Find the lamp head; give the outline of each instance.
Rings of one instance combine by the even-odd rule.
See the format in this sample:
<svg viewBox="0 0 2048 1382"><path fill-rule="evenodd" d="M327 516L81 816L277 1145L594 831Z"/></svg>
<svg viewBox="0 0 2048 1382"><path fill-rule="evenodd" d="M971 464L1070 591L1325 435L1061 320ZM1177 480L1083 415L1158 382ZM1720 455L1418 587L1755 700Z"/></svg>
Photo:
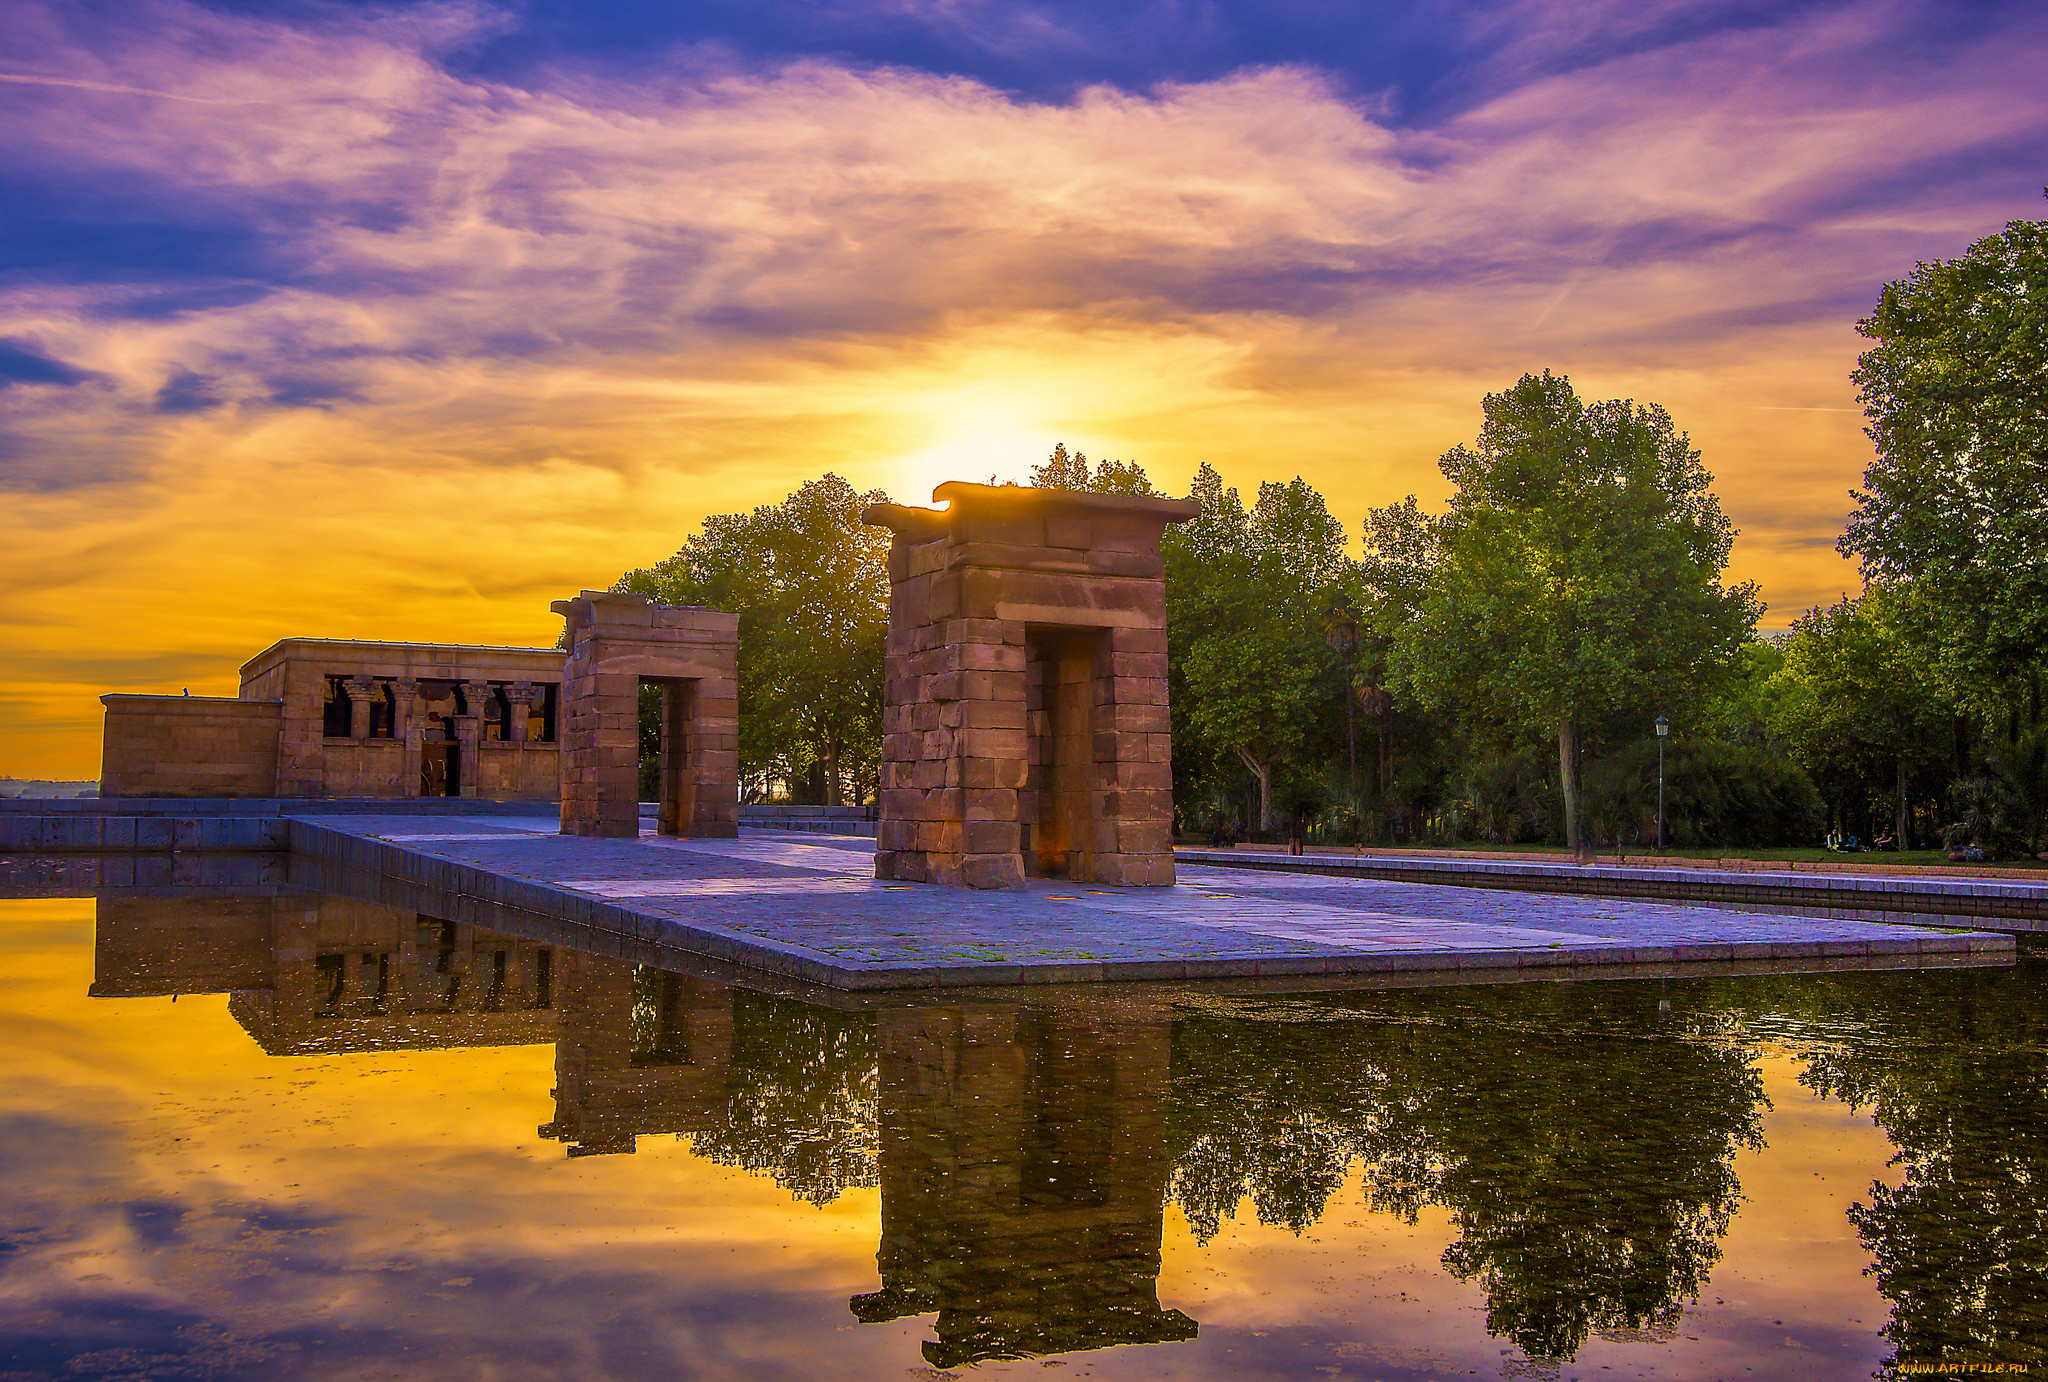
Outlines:
<svg viewBox="0 0 2048 1382"><path fill-rule="evenodd" d="M1659 714L1654 722L1656 735L1661 738L1667 736L1669 732L1669 723L1665 716Z"/></svg>

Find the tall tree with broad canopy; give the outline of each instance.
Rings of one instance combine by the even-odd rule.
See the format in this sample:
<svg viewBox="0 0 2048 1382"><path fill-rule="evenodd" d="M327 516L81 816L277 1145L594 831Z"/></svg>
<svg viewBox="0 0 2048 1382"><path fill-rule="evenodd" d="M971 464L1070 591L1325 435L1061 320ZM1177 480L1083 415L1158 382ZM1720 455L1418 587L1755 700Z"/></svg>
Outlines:
<svg viewBox="0 0 2048 1382"><path fill-rule="evenodd" d="M1581 813L1579 757L1587 734L1618 715L1648 723L1661 709L1680 705L1732 659L1762 612L1753 585L1721 583L1735 531L1721 511L1698 453L1663 408L1621 399L1585 405L1566 378L1544 371L1484 400L1485 421L1475 446L1455 446L1439 464L1456 488L1445 515L1432 518L1409 502L1376 512L1367 522L1368 570L1405 589L1415 608L1394 636L1393 662L1400 685L1428 708L1497 727L1504 737L1541 733L1556 738L1567 844L1579 846Z"/></svg>
<svg viewBox="0 0 2048 1382"><path fill-rule="evenodd" d="M1329 607L1343 600L1352 574L1341 524L1329 514L1322 496L1299 477L1287 484L1265 483L1250 511L1206 464L1195 476L1192 495L1202 506L1198 517L1169 529L1163 543L1167 566L1170 641L1188 726L1203 739L1235 756L1258 783L1260 828L1270 833L1280 828L1275 791L1275 771L1300 763L1308 746L1331 726L1343 671L1322 624Z"/></svg>
<svg viewBox="0 0 2048 1382"><path fill-rule="evenodd" d="M888 499L880 490L862 494L840 476L829 474L807 483L779 504L710 517L671 559L621 576L613 589L644 593L663 603L707 606L739 614L739 748L743 773L809 773L812 793L825 804L838 805L849 781L858 796L875 781L879 754L883 656L888 619L887 531L861 523L863 508Z"/></svg>
<svg viewBox="0 0 2048 1382"><path fill-rule="evenodd" d="M1858 329L1875 343L1853 374L1877 450L1839 549L1861 560L1866 579L1909 589L1915 632L1959 695L1985 711L2007 700L2048 652L2048 221L2014 221L2002 233L1979 241L1960 259L1920 264L1910 277L1885 285L1876 310Z"/></svg>

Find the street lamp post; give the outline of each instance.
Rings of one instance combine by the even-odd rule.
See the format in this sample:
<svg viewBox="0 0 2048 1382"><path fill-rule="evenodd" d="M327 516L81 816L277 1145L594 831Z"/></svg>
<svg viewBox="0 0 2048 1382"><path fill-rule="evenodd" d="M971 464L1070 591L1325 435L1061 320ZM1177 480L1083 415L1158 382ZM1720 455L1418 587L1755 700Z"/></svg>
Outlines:
<svg viewBox="0 0 2048 1382"><path fill-rule="evenodd" d="M1660 853L1664 846L1665 777L1664 745L1669 732L1669 722L1661 713L1654 722L1659 754L1659 783L1656 834L1656 846Z"/></svg>

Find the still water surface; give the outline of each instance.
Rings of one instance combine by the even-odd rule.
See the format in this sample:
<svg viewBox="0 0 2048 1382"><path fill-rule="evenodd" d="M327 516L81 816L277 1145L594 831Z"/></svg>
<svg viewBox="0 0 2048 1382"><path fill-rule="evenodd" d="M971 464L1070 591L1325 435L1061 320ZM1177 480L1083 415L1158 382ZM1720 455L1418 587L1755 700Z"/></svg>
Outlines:
<svg viewBox="0 0 2048 1382"><path fill-rule="evenodd" d="M833 1009L332 896L183 896L1 901L0 1378L896 1379L968 1375L1120 1378L1866 1378L1918 1360L2048 1364L2048 965L1910 974L1444 988L1279 999L1123 988L1009 1003Z"/></svg>

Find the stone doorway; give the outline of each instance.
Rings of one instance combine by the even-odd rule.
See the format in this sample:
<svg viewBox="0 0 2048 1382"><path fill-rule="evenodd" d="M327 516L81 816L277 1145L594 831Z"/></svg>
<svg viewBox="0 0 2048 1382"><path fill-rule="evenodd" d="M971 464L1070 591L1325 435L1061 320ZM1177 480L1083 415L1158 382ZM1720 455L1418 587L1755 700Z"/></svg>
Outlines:
<svg viewBox="0 0 2048 1382"><path fill-rule="evenodd" d="M1026 757L1025 786L1019 800L1020 846L1027 877L1093 879L1098 787L1094 749L1096 709L1100 696L1098 681L1107 669L1107 640L1103 630L1027 624L1025 634Z"/></svg>
<svg viewBox="0 0 2048 1382"><path fill-rule="evenodd" d="M865 510L864 521L891 528L889 637L885 676L881 807L875 868L880 878L974 887L1021 887L1033 873L1113 886L1170 886L1173 882L1171 760L1162 532L1200 511L1193 501L949 483L934 492L944 511L879 504Z"/></svg>
<svg viewBox="0 0 2048 1382"><path fill-rule="evenodd" d="M690 727L697 717L698 680L642 677L639 685L656 688L660 709L656 778L657 786L657 831L665 835L692 835L690 824L695 819L697 794L695 754Z"/></svg>
<svg viewBox="0 0 2048 1382"><path fill-rule="evenodd" d="M419 796L424 797L454 797L460 795L460 758L455 744L442 740L429 739L422 742L421 748Z"/></svg>

